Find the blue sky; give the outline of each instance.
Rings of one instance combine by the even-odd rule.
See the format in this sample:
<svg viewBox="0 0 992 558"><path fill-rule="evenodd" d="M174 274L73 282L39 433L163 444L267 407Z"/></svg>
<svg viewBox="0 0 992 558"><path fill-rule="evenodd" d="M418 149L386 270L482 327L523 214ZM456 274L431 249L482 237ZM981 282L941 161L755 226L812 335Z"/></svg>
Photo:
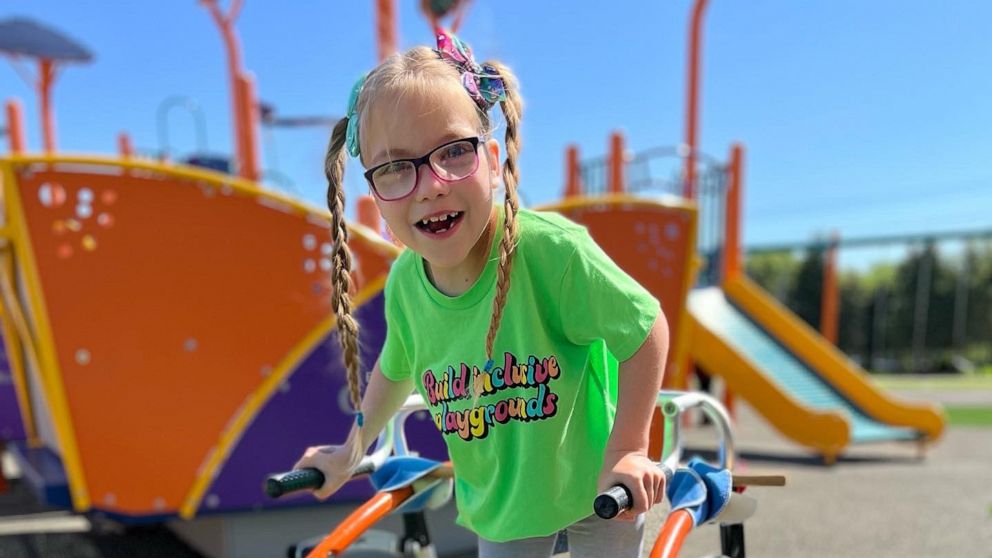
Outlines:
<svg viewBox="0 0 992 558"><path fill-rule="evenodd" d="M926 0L796 2L711 0L706 16L700 145L707 153L724 160L733 140L747 147L744 241L752 245L808 240L836 229L845 237L980 228L992 226L992 71L991 2L974 0L937 3ZM556 199L562 190L565 145L575 142L585 158L604 154L610 130L624 129L632 151L683 141L688 0L667 2L615 1L608 11L600 1L545 2L475 0L461 33L481 58L499 58L511 66L520 78L526 109L523 123L522 188L531 205ZM194 0L159 2L84 2L44 0L8 0L0 6L0 18L26 16L55 28L86 44L96 56L92 64L65 68L55 89L59 147L68 152L113 153L117 133L126 129L140 148L157 149L156 111L164 99L177 94L195 99L205 112L209 150L229 153L231 141L228 81L222 44L208 12ZM256 74L261 99L276 105L279 115L341 115L353 80L375 63L373 0L279 2L247 0L238 23L246 66ZM290 177L298 196L320 207L325 193L320 163L327 136L326 130L275 131L261 136L265 164ZM0 97L18 96L26 108L30 147L41 147L35 96L8 62L0 65ZM399 0L401 47L430 43L431 33L410 0ZM197 147L190 116L178 110L171 112L169 136L178 155ZM348 184L352 198L364 189L355 167L349 169Z"/></svg>

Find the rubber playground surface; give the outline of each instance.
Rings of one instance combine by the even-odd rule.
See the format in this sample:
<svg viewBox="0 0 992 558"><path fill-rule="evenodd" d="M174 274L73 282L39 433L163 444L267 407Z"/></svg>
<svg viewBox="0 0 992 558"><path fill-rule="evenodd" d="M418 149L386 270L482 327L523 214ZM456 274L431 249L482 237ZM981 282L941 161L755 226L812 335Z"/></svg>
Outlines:
<svg viewBox="0 0 992 558"><path fill-rule="evenodd" d="M828 467L780 437L752 410L742 403L735 431L740 461L749 470L783 472L789 479L785 488L752 487L748 493L758 499L758 511L745 526L747 555L760 557L822 556L833 557L992 556L992 428L952 426L921 462L914 445L886 443L851 448L836 466ZM112 558L133 556L185 558L199 556L164 529L149 527L120 531L101 527L86 533L0 535L0 558ZM918 389L896 392L906 398L925 398L950 405L978 405L992 408L992 390L947 390L939 392ZM9 493L0 496L0 534L14 523L14 516L44 512L16 481ZM716 526L705 526L692 533L681 555L690 557L719 554L719 532ZM705 426L685 432L690 448L706 449L714 446L715 434ZM660 506L651 512L647 527L645 558L667 510Z"/></svg>

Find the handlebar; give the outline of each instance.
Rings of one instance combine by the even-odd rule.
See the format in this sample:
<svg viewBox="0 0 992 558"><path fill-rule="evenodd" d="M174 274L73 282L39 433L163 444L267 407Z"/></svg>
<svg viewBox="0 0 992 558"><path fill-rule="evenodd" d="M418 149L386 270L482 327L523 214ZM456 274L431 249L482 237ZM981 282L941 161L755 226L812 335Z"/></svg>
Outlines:
<svg viewBox="0 0 992 558"><path fill-rule="evenodd" d="M364 457L352 473L352 479L375 472L391 455L402 456L411 455L403 428L406 420L413 413L428 409L421 396L413 394L408 397L399 410L389 421L377 440L375 449L372 454ZM279 473L271 475L265 480L264 491L270 498L278 498L288 493L306 490L317 490L325 483L325 476L316 468L307 468Z"/></svg>
<svg viewBox="0 0 992 558"><path fill-rule="evenodd" d="M323 486L326 478L321 471L315 468L306 468L275 474L270 476L266 479L264 487L265 493L271 498L278 498L289 493L304 490L316 490ZM366 456L359 464L352 473L352 479L370 474L376 470L377 465L371 456Z"/></svg>
<svg viewBox="0 0 992 558"><path fill-rule="evenodd" d="M596 515L603 519L611 519L633 506L633 499L630 491L624 484L617 484L601 493L595 498L593 506ZM669 466L664 463L658 463L658 467L661 468L665 476L666 487L675 473Z"/></svg>
<svg viewBox="0 0 992 558"><path fill-rule="evenodd" d="M720 437L719 460L723 468L731 469L734 461L734 444L729 417L720 403L710 396L701 393L663 390L658 394L656 405L665 417L663 459L658 465L664 471L667 486L680 462L682 452L681 429L681 413L693 408L700 408L717 427ZM415 412L427 409L426 403L418 394L411 394L378 437L375 451L363 459L353 473L353 477L369 474L377 470L389 455L403 456L411 454L403 428L408 417ZM316 469L304 469L275 474L266 479L264 489L270 497L277 498L288 493L303 490L316 490L324 484L324 475ZM622 485L616 485L598 495L593 504L595 513L605 519L610 519L632 506L631 491Z"/></svg>
<svg viewBox="0 0 992 558"><path fill-rule="evenodd" d="M709 395L696 392L686 392L662 390L655 401L665 418L663 455L667 456L657 464L664 472L667 487L681 459L682 450L681 429L681 414L690 409L698 407L716 424L720 437L719 459L723 468L731 469L733 465L734 445L729 417L722 405ZM593 507L596 515L604 519L612 519L621 512L631 508L633 504L631 491L624 485L618 484L600 493L594 500Z"/></svg>

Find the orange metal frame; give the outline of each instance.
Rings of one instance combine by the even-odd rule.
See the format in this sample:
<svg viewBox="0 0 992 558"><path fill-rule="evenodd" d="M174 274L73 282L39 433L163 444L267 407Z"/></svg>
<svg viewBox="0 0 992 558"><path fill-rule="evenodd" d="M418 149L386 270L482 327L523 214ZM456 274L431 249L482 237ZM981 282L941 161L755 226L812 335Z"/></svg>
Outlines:
<svg viewBox="0 0 992 558"><path fill-rule="evenodd" d="M379 63L397 51L398 45L395 0L377 0L377 37L378 57Z"/></svg>
<svg viewBox="0 0 992 558"><path fill-rule="evenodd" d="M621 132L615 131L610 135L609 157L608 194L619 194L624 192L625 188L624 163L625 163L624 146L624 137Z"/></svg>
<svg viewBox="0 0 992 558"><path fill-rule="evenodd" d="M7 133L9 138L10 148L11 152L15 154L23 152L26 144L24 130L22 109L20 103L15 99L8 99L5 104L8 129Z"/></svg>
<svg viewBox="0 0 992 558"><path fill-rule="evenodd" d="M821 298L821 312L820 331L822 336L833 345L837 345L839 321L839 290L837 274L837 253L839 241L838 233L834 233L825 254L823 273L823 278Z"/></svg>
<svg viewBox="0 0 992 558"><path fill-rule="evenodd" d="M678 510L669 514L658 536L649 558L673 558L678 556L685 541L694 526L692 518L687 510Z"/></svg>
<svg viewBox="0 0 992 558"><path fill-rule="evenodd" d="M738 278L742 273L741 216L743 193L743 178L744 146L736 142L731 148L729 168L729 181L725 205L725 227L724 250L722 265L721 281L724 285ZM723 397L723 403L731 417L735 417L735 396L729 386L725 386Z"/></svg>
<svg viewBox="0 0 992 558"><path fill-rule="evenodd" d="M378 493L357 509L326 537L308 554L306 558L326 558L330 556L336 556L343 552L359 537L373 525L389 513L397 508L413 495L413 488L409 486L392 491Z"/></svg>
<svg viewBox="0 0 992 558"><path fill-rule="evenodd" d="M226 14L221 11L216 0L203 0L202 2L210 12L221 33L227 55L228 66L232 97L232 111L234 127L235 158L237 162L238 175L246 180L255 181L259 179L258 162L257 113L253 79L243 69L240 43L234 25L243 4L243 0L233 0Z"/></svg>
<svg viewBox="0 0 992 558"><path fill-rule="evenodd" d="M741 201L743 197L743 156L744 147L740 144L734 144L731 149L729 168L729 183L726 196L725 215L725 235L723 265L721 276L723 284L735 278L741 273L742 267L741 230Z"/></svg>
<svg viewBox="0 0 992 558"><path fill-rule="evenodd" d="M578 145L569 145L566 150L566 183L564 197L568 198L582 195L582 187L580 173L580 162Z"/></svg>
<svg viewBox="0 0 992 558"><path fill-rule="evenodd" d="M51 95L51 89L55 79L55 66L51 60L40 59L39 91L42 117L44 151L47 153L53 153L56 149L56 137Z"/></svg>
<svg viewBox="0 0 992 558"><path fill-rule="evenodd" d="M686 141L689 151L685 164L685 176L684 197L694 200L696 175L695 167L698 145L698 100L700 85L700 57L703 17L708 0L695 0L690 30L687 96Z"/></svg>

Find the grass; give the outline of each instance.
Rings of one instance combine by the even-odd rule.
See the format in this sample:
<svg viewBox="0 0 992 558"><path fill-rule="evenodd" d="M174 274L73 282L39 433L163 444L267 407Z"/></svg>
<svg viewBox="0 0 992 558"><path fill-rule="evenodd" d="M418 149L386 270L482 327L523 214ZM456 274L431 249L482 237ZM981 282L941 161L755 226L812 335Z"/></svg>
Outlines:
<svg viewBox="0 0 992 558"><path fill-rule="evenodd" d="M992 427L992 406L946 406L945 408L950 426L967 426Z"/></svg>
<svg viewBox="0 0 992 558"><path fill-rule="evenodd" d="M992 376L986 367L981 372L965 375L900 375L872 374L871 379L884 390L904 390L909 391L922 390L949 391L992 391ZM946 413L949 427L985 427L992 428L992 405L984 404L944 404L944 409Z"/></svg>
<svg viewBox="0 0 992 558"><path fill-rule="evenodd" d="M871 377L877 385L887 390L925 390L929 389L950 390L992 390L992 374L978 373L966 375L914 375L872 374Z"/></svg>

